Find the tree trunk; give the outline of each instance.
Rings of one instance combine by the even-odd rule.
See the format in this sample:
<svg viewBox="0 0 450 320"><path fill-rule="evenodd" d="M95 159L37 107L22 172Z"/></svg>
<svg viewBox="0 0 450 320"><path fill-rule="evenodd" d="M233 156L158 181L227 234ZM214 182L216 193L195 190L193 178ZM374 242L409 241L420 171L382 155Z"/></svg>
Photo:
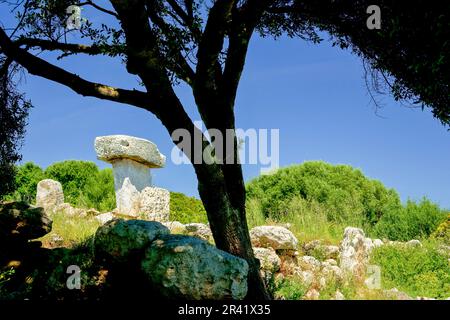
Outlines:
<svg viewBox="0 0 450 320"><path fill-rule="evenodd" d="M245 213L245 189L243 189L244 194L239 198L244 199L243 203L235 204L230 198L230 189L236 194L236 190L240 190L244 180L239 179L235 180L234 186L229 182L227 183L221 166L202 164L195 167L199 183L199 193L205 207L212 232L215 240L216 246L220 249L242 258L248 262L249 266L247 299L256 300L267 300L271 298L266 289L260 273L260 262L254 256L251 244L247 222ZM238 166L240 170L240 165L233 165ZM235 190L231 189L235 186Z"/></svg>

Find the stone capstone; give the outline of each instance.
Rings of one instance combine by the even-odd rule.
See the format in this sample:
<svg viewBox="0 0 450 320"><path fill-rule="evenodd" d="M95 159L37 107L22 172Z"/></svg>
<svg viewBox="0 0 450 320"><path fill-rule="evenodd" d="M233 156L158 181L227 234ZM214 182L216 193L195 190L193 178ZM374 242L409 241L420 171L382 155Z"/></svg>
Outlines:
<svg viewBox="0 0 450 320"><path fill-rule="evenodd" d="M144 165L148 168L160 168L164 167L166 159L159 151L156 145L148 140L124 135L114 135L110 136L98 137L95 140L95 148L98 159L107 162L112 163L118 160L126 159L133 160L133 161Z"/></svg>

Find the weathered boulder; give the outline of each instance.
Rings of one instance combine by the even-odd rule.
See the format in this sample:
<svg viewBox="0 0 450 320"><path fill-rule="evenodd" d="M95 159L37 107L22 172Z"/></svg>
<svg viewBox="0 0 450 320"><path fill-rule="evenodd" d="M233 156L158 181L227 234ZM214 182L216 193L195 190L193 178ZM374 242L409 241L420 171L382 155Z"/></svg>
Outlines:
<svg viewBox="0 0 450 320"><path fill-rule="evenodd" d="M296 250L298 245L298 241L292 232L287 229L283 227L277 226L260 226L252 229L250 232L251 239L253 247L271 248L275 250Z"/></svg>
<svg viewBox="0 0 450 320"><path fill-rule="evenodd" d="M186 231L186 226L183 224L177 221L171 221L167 222L160 222L169 229L172 234L184 234L188 231Z"/></svg>
<svg viewBox="0 0 450 320"><path fill-rule="evenodd" d="M320 294L318 290L315 289L311 289L305 294L304 299L307 300L319 300L320 298Z"/></svg>
<svg viewBox="0 0 450 320"><path fill-rule="evenodd" d="M106 224L106 223L115 219L115 217L113 213L112 212L108 212L96 216L95 219L102 225Z"/></svg>
<svg viewBox="0 0 450 320"><path fill-rule="evenodd" d="M185 225L186 231L185 230L185 235L193 236L198 238L209 242L213 240L213 236L210 227L204 224L200 223L191 223Z"/></svg>
<svg viewBox="0 0 450 320"><path fill-rule="evenodd" d="M422 247L422 243L418 240L414 239L409 241L405 244L408 246L411 247Z"/></svg>
<svg viewBox="0 0 450 320"><path fill-rule="evenodd" d="M114 263L126 262L132 256L143 252L144 249L149 246L152 241L157 237L162 235L169 234L169 230L164 226L157 222L153 222L138 220L128 220L116 219L106 223L98 229L95 235L94 242L95 253L96 257L104 259Z"/></svg>
<svg viewBox="0 0 450 320"><path fill-rule="evenodd" d="M315 258L311 256L303 256L298 258L298 264L302 270L307 270L315 272L321 269L321 262Z"/></svg>
<svg viewBox="0 0 450 320"><path fill-rule="evenodd" d="M374 247L380 247L384 245L384 242L382 240L378 239L374 239L373 242Z"/></svg>
<svg viewBox="0 0 450 320"><path fill-rule="evenodd" d="M145 187L140 194L140 212L146 220L154 221L165 222L169 221L170 209L170 192L165 189L154 187Z"/></svg>
<svg viewBox="0 0 450 320"><path fill-rule="evenodd" d="M254 254L257 259L259 259L260 263L260 267L264 274L266 273L271 274L280 270L281 264L281 260L280 258L273 249L263 248L253 248Z"/></svg>
<svg viewBox="0 0 450 320"><path fill-rule="evenodd" d="M58 206L64 204L64 195L62 186L60 182L50 179L46 179L39 182L37 186L36 202L36 206L41 207L49 214L53 213L54 209Z"/></svg>
<svg viewBox="0 0 450 320"><path fill-rule="evenodd" d="M12 244L25 243L29 240L40 238L50 232L52 228L52 222L42 207L33 207L23 202L7 202L5 203L0 203L0 246L6 245L11 246Z"/></svg>
<svg viewBox="0 0 450 320"><path fill-rule="evenodd" d="M337 290L334 297L334 300L346 300L344 295L338 290Z"/></svg>
<svg viewBox="0 0 450 320"><path fill-rule="evenodd" d="M370 258L370 254L374 246L372 240L368 238L366 238L363 230L358 228L347 227L344 232L344 238L341 244L340 267L344 272L352 273L359 278L363 277L366 271L366 268Z"/></svg>
<svg viewBox="0 0 450 320"><path fill-rule="evenodd" d="M246 261L218 249L206 242L197 238L180 235L166 235L156 239L146 251L145 257L142 262L142 269L154 287L165 297L173 299L186 299L190 300L211 299L219 300L228 299L243 299L247 292L247 283L248 265Z"/></svg>

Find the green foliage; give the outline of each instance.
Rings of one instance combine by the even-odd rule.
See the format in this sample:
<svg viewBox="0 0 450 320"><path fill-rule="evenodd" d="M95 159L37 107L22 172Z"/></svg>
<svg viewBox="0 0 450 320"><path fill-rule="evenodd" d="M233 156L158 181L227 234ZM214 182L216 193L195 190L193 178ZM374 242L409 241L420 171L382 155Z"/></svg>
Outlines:
<svg viewBox="0 0 450 320"><path fill-rule="evenodd" d="M442 210L428 199L424 198L421 202L417 203L412 201L408 201L406 206L389 212L381 217L380 221L376 225L373 232L378 238L386 238L391 240L406 241L413 239L421 239L429 237L433 231L435 231L439 224L446 219L447 213Z"/></svg>
<svg viewBox="0 0 450 320"><path fill-rule="evenodd" d="M424 243L424 247L392 246L383 246L376 249L372 256L372 263L381 267L382 285L385 288L391 288L395 287L407 293L411 296L422 296L436 298L446 298L450 296L450 269L447 256L439 251L437 244L431 243Z"/></svg>
<svg viewBox="0 0 450 320"><path fill-rule="evenodd" d="M276 280L274 288L273 295L276 299L287 300L299 300L303 298L307 291L307 286L303 285L301 280L294 277L289 278L285 278L280 280Z"/></svg>
<svg viewBox="0 0 450 320"><path fill-rule="evenodd" d="M48 167L45 171L45 175L46 177L60 182L63 187L65 197L65 201L73 205L78 205L78 200L86 186L88 181L92 181L92 177L96 177L99 171L95 163L83 161L69 160L70 161L57 162Z"/></svg>
<svg viewBox="0 0 450 320"><path fill-rule="evenodd" d="M178 221L182 223L207 223L208 221L205 209L201 201L193 197L189 197L181 193L172 192L170 200L170 216L172 221Z"/></svg>
<svg viewBox="0 0 450 320"><path fill-rule="evenodd" d="M247 194L249 199L257 199L261 202L261 206L265 217L276 219L293 214L292 199L300 197L308 201L313 201L323 207L326 212L328 221L338 223L357 220L358 224L375 224L384 213L401 206L398 194L393 190L388 190L378 181L368 179L360 171L345 165L334 166L323 162L307 162L301 165L296 165L281 169L270 175L261 176L250 182L247 186Z"/></svg>
<svg viewBox="0 0 450 320"><path fill-rule="evenodd" d="M14 181L16 172L14 164L22 159L19 151L23 141L29 110L32 107L30 102L26 100L24 95L17 91L18 81L17 76L20 72L21 68L14 63L13 59L9 59L0 53L0 121L1 125L0 136L0 200L6 195L14 191L15 187Z"/></svg>
<svg viewBox="0 0 450 320"><path fill-rule="evenodd" d="M444 244L449 245L450 245L450 214L448 214L447 219L439 225L432 235L432 238L444 243Z"/></svg>
<svg viewBox="0 0 450 320"><path fill-rule="evenodd" d="M52 217L52 231L43 237L39 239L46 246L51 247L52 237L56 235L60 236L63 240L63 247L73 247L82 244L92 237L93 237L99 226L101 225L99 221L91 217L81 217L77 216L69 217L67 215L60 213L55 213Z"/></svg>
<svg viewBox="0 0 450 320"><path fill-rule="evenodd" d="M43 170L38 166L32 162L28 162L23 165L16 168L16 174L15 178L16 190L9 198L26 201L30 203L34 203L36 195L36 190L38 182L46 178L45 177Z"/></svg>
<svg viewBox="0 0 450 320"><path fill-rule="evenodd" d="M114 179L112 169L107 169L101 170L96 174L88 178L84 187L77 201L77 205L82 207L89 208L94 208L102 212L112 211L116 207L116 203L114 185Z"/></svg>

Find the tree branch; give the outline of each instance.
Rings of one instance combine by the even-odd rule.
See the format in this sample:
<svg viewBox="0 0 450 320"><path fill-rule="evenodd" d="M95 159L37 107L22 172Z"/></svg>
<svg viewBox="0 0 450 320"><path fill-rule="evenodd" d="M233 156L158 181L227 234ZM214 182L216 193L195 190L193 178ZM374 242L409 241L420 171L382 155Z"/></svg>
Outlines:
<svg viewBox="0 0 450 320"><path fill-rule="evenodd" d="M32 38L26 38L22 37L17 40L13 42L19 46L25 46L28 48L32 48L37 47L43 50L52 51L61 51L75 53L82 53L92 55L107 54L108 50L112 50L115 46L110 46L104 45L100 46L96 45L92 45L92 46L80 44L70 43L66 43L48 40Z"/></svg>
<svg viewBox="0 0 450 320"><path fill-rule="evenodd" d="M9 38L2 28L0 28L0 43L1 51L9 58L21 65L31 74L42 77L66 86L70 88L77 93L84 96L89 96L111 101L133 105L148 110L152 110L156 108L151 102L147 93L135 90L128 90L116 88L98 83L90 82L76 75L54 65L42 59L37 57L22 49Z"/></svg>

